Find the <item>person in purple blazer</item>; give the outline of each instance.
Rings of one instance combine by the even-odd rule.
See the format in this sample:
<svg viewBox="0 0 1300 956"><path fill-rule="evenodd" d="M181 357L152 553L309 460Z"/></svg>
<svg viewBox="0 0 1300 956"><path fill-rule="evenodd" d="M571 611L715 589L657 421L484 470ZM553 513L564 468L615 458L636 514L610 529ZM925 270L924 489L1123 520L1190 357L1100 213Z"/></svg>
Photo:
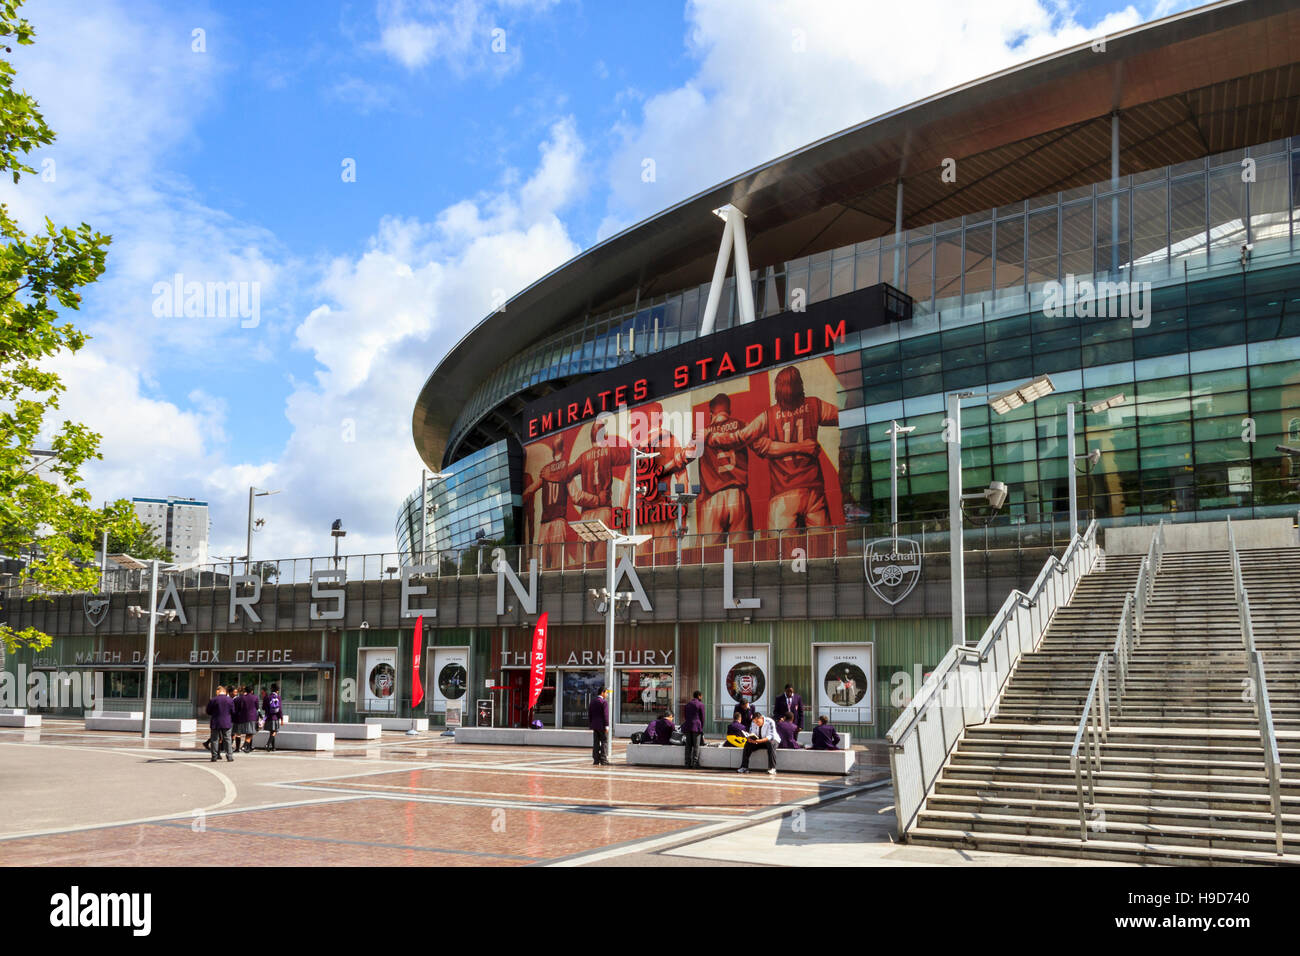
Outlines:
<svg viewBox="0 0 1300 956"><path fill-rule="evenodd" d="M703 741L704 724L706 717L701 692L697 690L693 692L692 699L684 706L683 717L683 729L686 741L685 766L689 768L700 768L699 751Z"/></svg>
<svg viewBox="0 0 1300 956"><path fill-rule="evenodd" d="M608 743L609 717L608 688L603 688L590 704L588 713L589 725L593 733L593 743L592 747L593 765L609 765L608 755L609 751Z"/></svg>
<svg viewBox="0 0 1300 956"><path fill-rule="evenodd" d="M206 711L212 718L212 726L217 738L212 748L211 762L219 761L220 752L224 749L227 761L233 762L231 751L231 730L233 722L234 703L226 694L226 686L218 686L216 695L207 704Z"/></svg>
<svg viewBox="0 0 1300 956"><path fill-rule="evenodd" d="M812 731L812 750L838 750L841 738L824 714L818 717L819 724Z"/></svg>
<svg viewBox="0 0 1300 956"><path fill-rule="evenodd" d="M749 732L752 725L753 718L755 711L753 705L748 701L742 701L736 709L738 715L737 720L741 723L744 728L745 733Z"/></svg>
<svg viewBox="0 0 1300 956"><path fill-rule="evenodd" d="M781 717L788 713L792 715L792 719L797 731L802 731L804 724L804 706L801 696L795 693L792 685L786 684L783 695L776 698L774 705L773 712L779 721Z"/></svg>
<svg viewBox="0 0 1300 956"><path fill-rule="evenodd" d="M253 739L257 732L258 712L258 700L250 687L244 686L240 695L233 700L233 724L234 752L252 753Z"/></svg>
<svg viewBox="0 0 1300 956"><path fill-rule="evenodd" d="M779 740L778 749L803 749L797 740L797 731L791 714L787 712L777 722L777 732Z"/></svg>
<svg viewBox="0 0 1300 956"><path fill-rule="evenodd" d="M733 736L742 738L746 735L746 730L741 720L741 712L738 708L733 715L733 720L728 726L725 734L729 737ZM725 746L735 746L728 741Z"/></svg>
<svg viewBox="0 0 1300 956"><path fill-rule="evenodd" d="M660 745L671 745L675 726L670 712L666 712L652 723L653 733L653 742Z"/></svg>

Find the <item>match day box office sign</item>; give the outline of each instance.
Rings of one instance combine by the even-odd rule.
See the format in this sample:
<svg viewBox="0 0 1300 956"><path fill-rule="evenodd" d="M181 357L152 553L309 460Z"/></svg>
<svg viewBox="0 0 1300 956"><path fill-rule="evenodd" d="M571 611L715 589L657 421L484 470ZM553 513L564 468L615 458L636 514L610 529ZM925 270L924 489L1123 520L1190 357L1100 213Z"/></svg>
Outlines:
<svg viewBox="0 0 1300 956"><path fill-rule="evenodd" d="M739 644L715 645L715 670L719 683L717 713L719 719L729 720L737 706L746 701L759 712L766 713L770 696L770 644L743 645Z"/></svg>
<svg viewBox="0 0 1300 956"><path fill-rule="evenodd" d="M431 712L449 714L454 706L458 711L464 704L469 687L469 660L470 648L466 646L434 647L428 653L429 667L427 673L431 676L432 692L430 696Z"/></svg>
<svg viewBox="0 0 1300 956"><path fill-rule="evenodd" d="M826 715L832 723L874 724L873 678L874 668L874 645L870 643L860 644L813 644L813 671L816 681L817 713Z"/></svg>
<svg viewBox="0 0 1300 956"><path fill-rule="evenodd" d="M397 700L397 647L384 647L380 648L362 648L358 650L358 686L360 690L359 711L375 713L395 713Z"/></svg>

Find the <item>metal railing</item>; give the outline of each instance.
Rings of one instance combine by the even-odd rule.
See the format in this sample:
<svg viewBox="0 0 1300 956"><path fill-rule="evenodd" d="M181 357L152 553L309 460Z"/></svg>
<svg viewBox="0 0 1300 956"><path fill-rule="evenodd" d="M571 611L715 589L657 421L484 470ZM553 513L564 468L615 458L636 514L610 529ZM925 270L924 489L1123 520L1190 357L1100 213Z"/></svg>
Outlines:
<svg viewBox="0 0 1300 956"><path fill-rule="evenodd" d="M1002 690L1022 654L1036 650L1056 610L1069 601L1081 577L1092 569L1097 557L1096 522L1092 520L1084 534L1075 536L1061 559L1051 554L1028 592L1012 591L976 645L954 645L945 655L885 735L888 742L898 837L905 838L948 756L967 726L986 722L993 713Z"/></svg>
<svg viewBox="0 0 1300 956"><path fill-rule="evenodd" d="M1153 596L1156 579L1162 562L1165 544L1164 539L1164 523L1162 519L1155 528L1148 550L1139 567L1138 576L1133 590L1125 595L1125 600L1111 653L1116 671L1116 678L1113 685L1115 696L1114 705L1117 714L1122 714L1122 698L1126 688L1128 670L1131 658L1140 642L1147 608Z"/></svg>
<svg viewBox="0 0 1300 956"><path fill-rule="evenodd" d="M1115 663L1115 702L1117 714L1122 715L1122 699L1126 686L1129 662L1132 655L1136 648L1138 632L1135 605L1134 594L1130 592L1125 594L1125 602L1117 630L1116 638L1112 650L1112 657Z"/></svg>
<svg viewBox="0 0 1300 956"><path fill-rule="evenodd" d="M1249 676L1253 690L1253 703L1263 750L1265 775L1268 782L1271 808L1274 817L1276 852L1281 856L1284 852L1282 824L1281 785L1281 770L1276 731L1274 725L1262 657L1255 645L1248 592L1244 584L1240 558L1230 516L1227 520L1228 548L1243 648L1245 652Z"/></svg>
<svg viewBox="0 0 1300 956"><path fill-rule="evenodd" d="M1102 651L1098 659L1070 753L1070 765L1075 778L1078 804L1081 840L1086 842L1088 829L1085 805L1084 782L1086 777L1087 785L1087 802L1095 807L1095 775L1101 771L1101 746L1110 730L1107 687L1108 655Z"/></svg>

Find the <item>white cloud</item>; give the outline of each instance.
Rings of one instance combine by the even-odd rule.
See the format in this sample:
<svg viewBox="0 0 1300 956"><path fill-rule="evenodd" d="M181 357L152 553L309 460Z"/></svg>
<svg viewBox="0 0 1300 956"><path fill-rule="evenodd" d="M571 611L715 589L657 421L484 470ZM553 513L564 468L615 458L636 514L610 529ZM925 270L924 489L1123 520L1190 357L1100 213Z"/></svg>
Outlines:
<svg viewBox="0 0 1300 956"><path fill-rule="evenodd" d="M489 72L504 76L520 64L520 44L508 26L518 15L543 12L559 0L383 0L378 7L379 35L373 46L408 70L417 71L438 60L460 76L475 72Z"/></svg>
<svg viewBox="0 0 1300 956"><path fill-rule="evenodd" d="M619 141L609 165L609 201L600 239L698 192L789 151L900 106L1021 62L1140 23L1143 18L1132 5L1104 17L1099 23L1079 24L1066 6L1045 0L993 0L973 6L966 0L915 0L906 4L863 3L858 0L777 0L757 5L735 0L694 0L687 5L686 47L699 66L683 85L651 95L636 112L625 113L613 130ZM655 183L642 182L644 159L655 160Z"/></svg>

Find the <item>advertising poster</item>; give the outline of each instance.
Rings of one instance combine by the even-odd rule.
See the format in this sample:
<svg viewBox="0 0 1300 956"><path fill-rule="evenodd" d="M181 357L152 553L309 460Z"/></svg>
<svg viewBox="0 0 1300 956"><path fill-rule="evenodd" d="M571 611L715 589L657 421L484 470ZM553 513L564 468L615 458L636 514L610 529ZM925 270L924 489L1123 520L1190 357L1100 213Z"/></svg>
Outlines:
<svg viewBox="0 0 1300 956"><path fill-rule="evenodd" d="M719 681L717 712L719 719L730 719L737 705L746 701L765 714L770 697L769 660L769 645L716 645L717 665L716 671Z"/></svg>
<svg viewBox="0 0 1300 956"><path fill-rule="evenodd" d="M397 648L363 648L358 651L359 660L358 687L360 691L359 709L367 712L382 713L396 712L397 675Z"/></svg>
<svg viewBox="0 0 1300 956"><path fill-rule="evenodd" d="M428 672L431 696L431 713L448 713L450 704L464 705L468 687L469 647L435 647L429 651L430 665Z"/></svg>
<svg viewBox="0 0 1300 956"><path fill-rule="evenodd" d="M832 723L847 723L870 724L874 722L872 673L873 674L873 644L823 644L814 646L814 669L818 696L817 713L826 715Z"/></svg>
<svg viewBox="0 0 1300 956"><path fill-rule="evenodd" d="M641 461L637 477L637 532L656 535L655 549L672 550L677 546L670 532L721 537L726 533L823 527L844 524L843 497L838 474L840 438L838 404L839 383L830 357L822 356L794 364L724 378L712 384L627 406L621 413L601 415L543 436L525 445L524 521L528 544L553 546L542 550L548 567L558 564L558 546L563 542L570 560L581 554L570 521L594 518L619 531L630 527L631 447L657 454ZM700 486L700 497L686 506L667 500L676 485Z"/></svg>

